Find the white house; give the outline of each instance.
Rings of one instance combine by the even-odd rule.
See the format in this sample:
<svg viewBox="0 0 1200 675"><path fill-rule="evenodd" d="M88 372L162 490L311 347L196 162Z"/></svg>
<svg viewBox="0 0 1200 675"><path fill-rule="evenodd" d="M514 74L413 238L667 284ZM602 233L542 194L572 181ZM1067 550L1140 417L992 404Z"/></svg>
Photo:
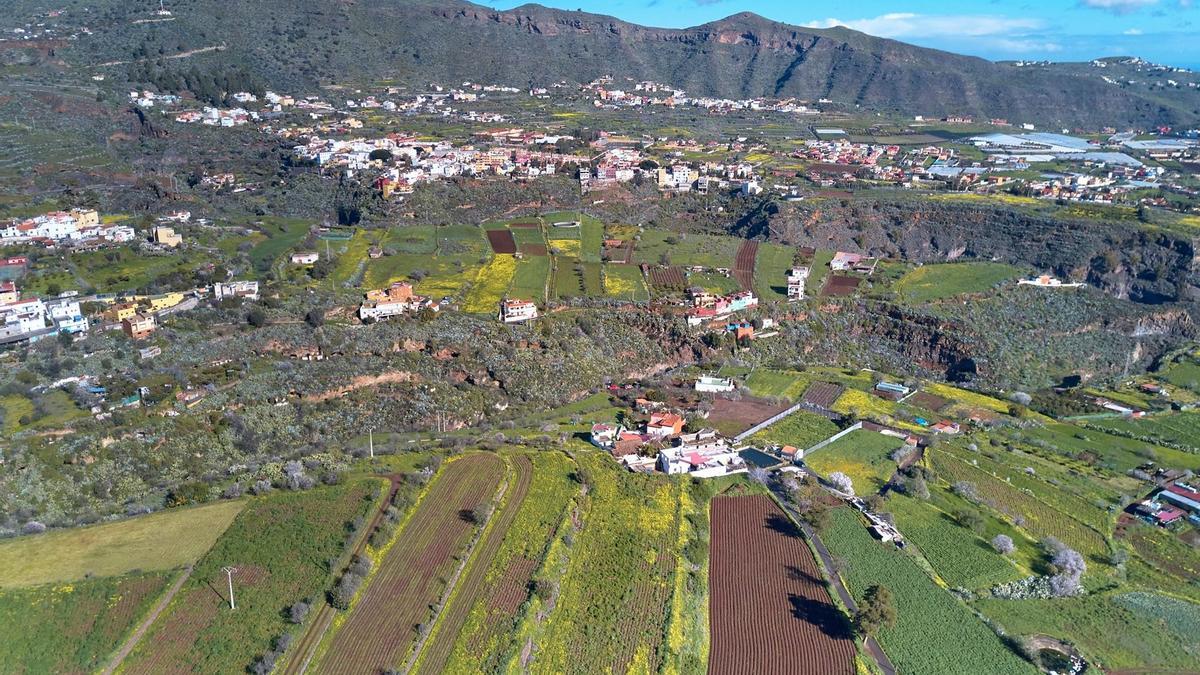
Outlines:
<svg viewBox="0 0 1200 675"><path fill-rule="evenodd" d="M59 298L45 303L46 309L50 318L60 332L77 333L86 333L89 328L89 321L82 313L79 302L73 298Z"/></svg>
<svg viewBox="0 0 1200 675"><path fill-rule="evenodd" d="M512 299L505 299L500 304L500 308L499 319L505 323L519 323L534 319L538 317L538 312L536 304L532 301Z"/></svg>
<svg viewBox="0 0 1200 675"><path fill-rule="evenodd" d="M219 300L226 297L245 298L253 300L258 300L259 296L259 285L257 281L233 281L229 282L218 282L213 285L213 298Z"/></svg>
<svg viewBox="0 0 1200 675"><path fill-rule="evenodd" d="M789 301L795 301L804 300L806 296L806 284L810 274L810 269L806 266L799 266L790 269L786 277L787 287L787 296Z"/></svg>
<svg viewBox="0 0 1200 675"><path fill-rule="evenodd" d="M701 375L695 383L695 390L699 392L720 393L733 391L735 387L730 378L721 378L713 376Z"/></svg>
<svg viewBox="0 0 1200 675"><path fill-rule="evenodd" d="M319 259L319 253L312 251L304 251L291 254L291 264L308 265L316 263Z"/></svg>

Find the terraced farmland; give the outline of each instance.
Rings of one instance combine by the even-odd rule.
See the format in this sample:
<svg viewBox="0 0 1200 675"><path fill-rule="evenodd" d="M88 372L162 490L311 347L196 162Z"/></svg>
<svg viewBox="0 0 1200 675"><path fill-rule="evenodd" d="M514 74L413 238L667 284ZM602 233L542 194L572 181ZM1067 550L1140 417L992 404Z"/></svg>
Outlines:
<svg viewBox="0 0 1200 675"><path fill-rule="evenodd" d="M1066 514L1057 512L1044 502L983 470L943 452L935 451L929 454L936 473L942 479L951 484L961 481L973 483L979 495L984 501L1038 538L1052 536L1085 554L1104 555L1109 548L1100 533Z"/></svg>
<svg viewBox="0 0 1200 675"><path fill-rule="evenodd" d="M419 627L435 618L430 608L437 602L450 579L459 557L477 529L472 517L476 508L487 503L494 495L503 473L503 461L493 454L473 454L449 463L444 467L390 547L386 549L355 603L322 652L322 660L314 666L314 673L348 673L377 672L399 666L409 654L421 632Z"/></svg>
<svg viewBox="0 0 1200 675"><path fill-rule="evenodd" d="M798 530L775 503L767 496L718 497L711 502L710 584L712 641L708 670L711 675L753 672L785 672L801 674L855 673L855 648L849 619L833 605L812 552L801 538Z"/></svg>
<svg viewBox="0 0 1200 675"><path fill-rule="evenodd" d="M510 461L510 484L505 494L503 503L494 515L486 532L473 551L465 573L460 578L447 605L440 614L432 635L418 656L416 672L443 673L452 650L473 606L487 596L486 574L526 499L533 477L533 465L528 456L516 455Z"/></svg>
<svg viewBox="0 0 1200 675"><path fill-rule="evenodd" d="M418 664L418 672L463 672L476 669L491 673L500 670L518 647L513 632L530 596L534 579L564 518L564 511L580 488L570 476L575 464L567 456L557 453L540 453L532 456L532 474L527 497L512 509L512 521L504 534L496 533L497 548L489 561L480 556L475 564L483 573L479 590L470 599L457 590L455 600L467 612L458 632L444 632L441 626L435 639L443 640L450 650L437 664L424 656ZM529 461L529 457L519 456L515 461Z"/></svg>

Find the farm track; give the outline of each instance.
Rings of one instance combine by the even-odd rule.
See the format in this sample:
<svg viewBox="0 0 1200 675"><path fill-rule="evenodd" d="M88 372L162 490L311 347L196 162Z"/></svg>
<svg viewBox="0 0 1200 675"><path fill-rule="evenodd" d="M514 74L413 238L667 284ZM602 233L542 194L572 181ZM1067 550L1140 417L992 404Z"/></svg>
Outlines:
<svg viewBox="0 0 1200 675"><path fill-rule="evenodd" d="M759 246L758 242L746 240L741 244L735 258L734 275L743 291L753 290L753 281L756 259Z"/></svg>
<svg viewBox="0 0 1200 675"><path fill-rule="evenodd" d="M145 634L190 577L193 570L190 564L161 598L151 611L122 645L120 649L112 659L109 665L102 671L103 675L112 675L121 665L125 659L133 650Z"/></svg>
<svg viewBox="0 0 1200 675"><path fill-rule="evenodd" d="M338 611L326 602L322 602L300 638L291 648L288 659L279 672L285 675L298 675L305 672L317 648ZM385 477L391 482L388 493L368 526L362 530L351 555L362 555L366 550L370 535L381 523L387 510L399 489L404 477L399 474L392 474Z"/></svg>
<svg viewBox="0 0 1200 675"><path fill-rule="evenodd" d="M519 455L513 459L518 477L501 510L494 517L494 524L487 532L469 561L466 575L461 577L449 602L443 610L441 619L423 649L417 654L416 667L410 672L427 673L442 673L464 624L471 610L480 598L485 586L485 577L503 541L514 521L529 491L533 475L533 464L527 456Z"/></svg>
<svg viewBox="0 0 1200 675"><path fill-rule="evenodd" d="M789 672L802 674L855 673L855 648L849 621L832 602L817 562L798 530L774 501L765 496L715 498L711 503L710 586L710 619L712 642L708 667L709 674Z"/></svg>
<svg viewBox="0 0 1200 675"><path fill-rule="evenodd" d="M322 660L313 669L322 673L353 673L376 672L393 668L408 654L420 632L419 627L430 620L430 608L441 597L443 578L452 574L454 559L462 553L476 527L470 520L470 512L493 497L503 474L503 460L492 454L476 454L456 460L444 468L397 537L396 543L377 564L377 568L361 592L361 596L331 640Z"/></svg>

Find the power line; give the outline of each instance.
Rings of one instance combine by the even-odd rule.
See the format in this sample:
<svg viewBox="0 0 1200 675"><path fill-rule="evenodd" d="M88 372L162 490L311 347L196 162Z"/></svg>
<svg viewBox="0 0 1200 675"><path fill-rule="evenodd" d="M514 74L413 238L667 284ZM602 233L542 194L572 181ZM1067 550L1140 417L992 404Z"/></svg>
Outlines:
<svg viewBox="0 0 1200 675"><path fill-rule="evenodd" d="M227 572L229 595L230 610L235 610L236 608L232 583L232 574L238 571L236 567L227 566L222 568L222 571Z"/></svg>

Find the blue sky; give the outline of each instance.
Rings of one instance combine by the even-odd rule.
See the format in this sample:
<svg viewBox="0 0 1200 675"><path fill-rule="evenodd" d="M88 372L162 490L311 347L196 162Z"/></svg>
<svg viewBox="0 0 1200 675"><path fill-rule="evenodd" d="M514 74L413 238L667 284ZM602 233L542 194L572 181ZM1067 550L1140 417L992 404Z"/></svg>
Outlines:
<svg viewBox="0 0 1200 675"><path fill-rule="evenodd" d="M843 25L872 34L916 44L998 60L1020 59L1087 60L1102 56L1136 55L1159 63L1200 69L1200 0L983 0L886 2L877 0L609 0L539 0L544 5L613 15L640 24L664 27L687 27L748 10L785 23L815 27ZM523 3L510 1L492 5L505 10Z"/></svg>

